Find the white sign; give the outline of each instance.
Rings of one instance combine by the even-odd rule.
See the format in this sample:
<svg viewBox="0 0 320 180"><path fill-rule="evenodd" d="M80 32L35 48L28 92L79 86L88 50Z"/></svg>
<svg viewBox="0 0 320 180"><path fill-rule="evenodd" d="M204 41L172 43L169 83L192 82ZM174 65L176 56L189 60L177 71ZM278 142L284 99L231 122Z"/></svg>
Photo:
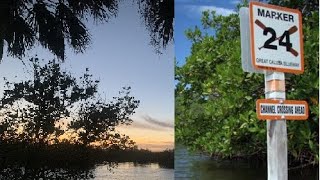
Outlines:
<svg viewBox="0 0 320 180"><path fill-rule="evenodd" d="M279 120L279 119L296 120L306 120L308 117L308 106L306 101L285 100L283 101L279 100L263 99L259 99L257 102L257 111L258 119Z"/></svg>
<svg viewBox="0 0 320 180"><path fill-rule="evenodd" d="M251 51L252 62L255 68L260 69L300 74L304 71L303 41L302 34L302 16L299 10L292 9L255 2L250 2L249 8L250 10L250 17Z"/></svg>

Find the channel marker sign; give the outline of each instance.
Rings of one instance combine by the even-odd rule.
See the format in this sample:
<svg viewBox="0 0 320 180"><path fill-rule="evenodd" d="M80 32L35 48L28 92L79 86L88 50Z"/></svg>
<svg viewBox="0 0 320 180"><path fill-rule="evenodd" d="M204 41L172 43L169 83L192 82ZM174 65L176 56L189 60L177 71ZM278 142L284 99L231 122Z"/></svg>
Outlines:
<svg viewBox="0 0 320 180"><path fill-rule="evenodd" d="M250 2L249 8L250 20L251 52L252 62L255 68L265 70L276 71L299 74L303 73L304 69L303 41L302 26L302 16L299 10L292 9L255 2Z"/></svg>

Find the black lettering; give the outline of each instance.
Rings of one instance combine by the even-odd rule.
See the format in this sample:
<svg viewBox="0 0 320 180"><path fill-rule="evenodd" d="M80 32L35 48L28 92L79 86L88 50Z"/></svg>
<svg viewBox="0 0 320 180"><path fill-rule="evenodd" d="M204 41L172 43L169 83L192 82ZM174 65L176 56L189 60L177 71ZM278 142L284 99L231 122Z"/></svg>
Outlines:
<svg viewBox="0 0 320 180"><path fill-rule="evenodd" d="M292 47L292 43L290 43L290 35L289 31L285 31L279 40L279 44L280 46L284 46L286 47L286 51L290 51L291 47ZM284 43L283 41L285 37L286 39L286 40Z"/></svg>
<svg viewBox="0 0 320 180"><path fill-rule="evenodd" d="M289 14L289 22L294 22L293 17L294 16Z"/></svg>
<svg viewBox="0 0 320 180"><path fill-rule="evenodd" d="M266 11L265 17L273 18L270 16L270 12L268 11Z"/></svg>
<svg viewBox="0 0 320 180"><path fill-rule="evenodd" d="M293 106L279 105L281 106L277 106L277 113L280 114L294 114Z"/></svg>
<svg viewBox="0 0 320 180"><path fill-rule="evenodd" d="M273 10L271 13L271 18L274 18L276 14L275 10L274 12Z"/></svg>
<svg viewBox="0 0 320 180"><path fill-rule="evenodd" d="M283 14L283 19L284 21L288 21L288 14Z"/></svg>
<svg viewBox="0 0 320 180"><path fill-rule="evenodd" d="M272 106L268 105L261 105L261 113L275 114L275 106L274 106L270 105Z"/></svg>
<svg viewBox="0 0 320 180"><path fill-rule="evenodd" d="M257 11L258 9L258 16L266 17L279 20L285 21L294 22L294 16L290 14L287 14L275 11L271 11L258 8Z"/></svg>
<svg viewBox="0 0 320 180"><path fill-rule="evenodd" d="M276 40L276 33L274 29L270 27L266 27L263 32L263 35L267 35L268 33L269 32L272 36L265 42L263 47L269 49L277 50L277 46L276 45L272 45L270 44Z"/></svg>
<svg viewBox="0 0 320 180"><path fill-rule="evenodd" d="M277 13L277 18L278 20L282 20L282 13L278 12Z"/></svg>
<svg viewBox="0 0 320 180"><path fill-rule="evenodd" d="M295 109L295 114L305 114L305 110L304 106L296 106Z"/></svg>
<svg viewBox="0 0 320 180"><path fill-rule="evenodd" d="M264 9L259 9L258 7L258 16L263 16L264 18L265 14Z"/></svg>

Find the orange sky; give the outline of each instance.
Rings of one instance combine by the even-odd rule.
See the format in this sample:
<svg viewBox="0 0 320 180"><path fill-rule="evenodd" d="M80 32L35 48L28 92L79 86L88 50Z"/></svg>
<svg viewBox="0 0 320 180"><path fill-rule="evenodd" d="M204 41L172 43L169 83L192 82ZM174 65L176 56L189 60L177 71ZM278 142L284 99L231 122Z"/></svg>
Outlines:
<svg viewBox="0 0 320 180"><path fill-rule="evenodd" d="M166 123L169 121L159 121L161 120L147 121L142 120L138 119L140 120L133 120L134 122L130 125L122 125L118 127L116 127L116 130L120 131L121 134L125 134L129 136L133 141L135 141L138 146L138 148L148 149L152 151L161 151L167 149L173 149L174 147L174 130L173 123ZM148 118L152 119L153 118L147 117ZM144 119L146 118L141 118Z"/></svg>
<svg viewBox="0 0 320 180"><path fill-rule="evenodd" d="M174 149L174 128L173 121L167 120L163 120L155 119L149 116L138 116L140 117L134 116L132 125L120 125L116 127L116 131L120 131L120 134L124 134L130 137L130 139L134 141L139 148L148 149L152 151L162 151L166 149ZM59 124L62 128L62 129L66 130L66 125L71 119L68 120L64 120L57 123L57 127ZM70 135L62 135L63 138L71 136ZM64 122L64 125L61 123Z"/></svg>
<svg viewBox="0 0 320 180"><path fill-rule="evenodd" d="M133 123L130 125L120 125L116 127L116 131L119 131L120 134L124 134L130 137L130 139L134 141L138 147L144 149L148 149L152 151L162 151L168 149L174 149L174 129L173 120L161 120L153 118L149 116L141 116L133 118ZM63 130L67 130L67 124L72 120L69 118L67 119L61 120L57 122L56 126L60 126ZM70 132L61 136L61 138L70 138Z"/></svg>

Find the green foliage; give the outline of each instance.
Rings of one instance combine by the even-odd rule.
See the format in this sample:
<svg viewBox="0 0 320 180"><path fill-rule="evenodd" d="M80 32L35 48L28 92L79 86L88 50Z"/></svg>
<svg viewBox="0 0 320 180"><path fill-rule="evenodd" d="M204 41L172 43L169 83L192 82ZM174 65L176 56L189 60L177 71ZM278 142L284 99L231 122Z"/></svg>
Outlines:
<svg viewBox="0 0 320 180"><path fill-rule="evenodd" d="M176 66L175 77L177 81L175 93L176 98L175 117L176 139L194 150L199 149L222 157L253 156L264 156L266 152L266 122L257 120L255 109L255 103L257 99L264 98L264 82L263 75L243 72L241 68L240 29L238 13L227 16L221 16L209 11L203 12L202 23L202 28L196 27L185 32L188 39L193 42L190 56L186 58L186 63L180 67ZM319 88L318 73L319 58L318 47L318 11L313 11L304 17L303 28L304 36L305 72L301 75L286 75L286 81L287 99L302 100L307 100L310 107L309 117L308 121L294 121L288 122L288 148L291 162L296 161L318 163L318 119L319 115L318 106L318 96ZM208 32L214 30L214 36L202 32Z"/></svg>

